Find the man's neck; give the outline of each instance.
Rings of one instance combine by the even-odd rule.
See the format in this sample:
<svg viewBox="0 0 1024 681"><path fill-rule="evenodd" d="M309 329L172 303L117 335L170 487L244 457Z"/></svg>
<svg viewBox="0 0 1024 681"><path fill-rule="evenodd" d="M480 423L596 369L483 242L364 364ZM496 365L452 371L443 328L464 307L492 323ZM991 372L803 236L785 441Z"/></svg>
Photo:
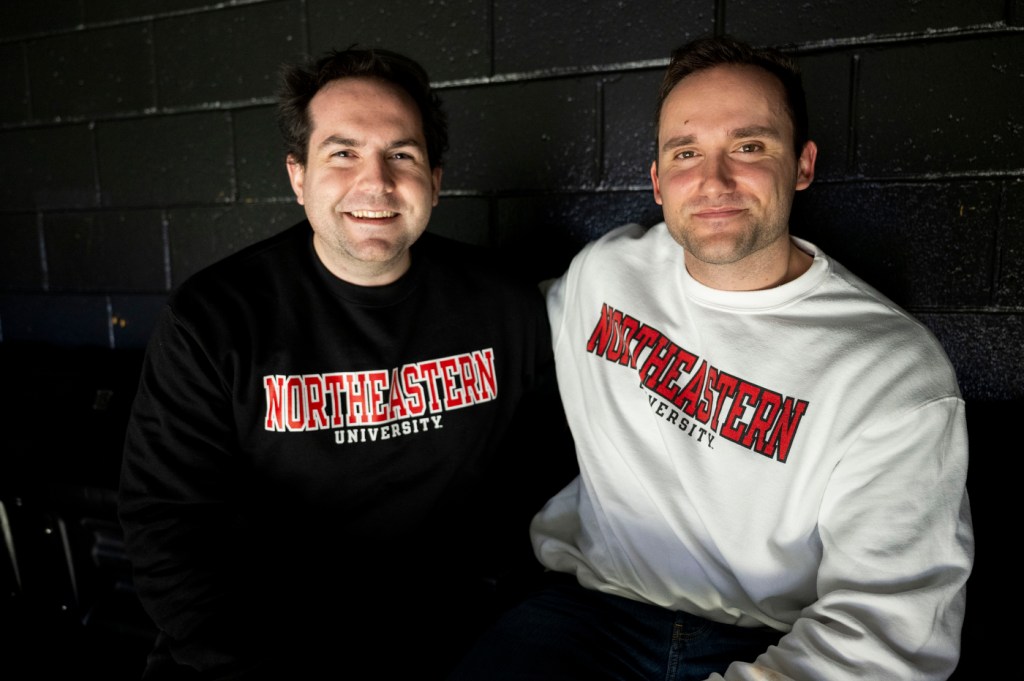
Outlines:
<svg viewBox="0 0 1024 681"><path fill-rule="evenodd" d="M710 288L728 291L751 291L771 289L787 283L799 277L809 269L813 261L813 256L799 248L787 235L784 239L737 262L724 265L710 264L699 261L688 253L684 253L684 263L691 277L700 283Z"/></svg>
<svg viewBox="0 0 1024 681"><path fill-rule="evenodd" d="M314 250L317 256L328 271L336 277L344 281L358 286L373 287L388 285L396 281L409 270L411 263L411 256L408 249L392 260L380 262L363 262L350 258L342 258L325 248L315 235L313 239Z"/></svg>

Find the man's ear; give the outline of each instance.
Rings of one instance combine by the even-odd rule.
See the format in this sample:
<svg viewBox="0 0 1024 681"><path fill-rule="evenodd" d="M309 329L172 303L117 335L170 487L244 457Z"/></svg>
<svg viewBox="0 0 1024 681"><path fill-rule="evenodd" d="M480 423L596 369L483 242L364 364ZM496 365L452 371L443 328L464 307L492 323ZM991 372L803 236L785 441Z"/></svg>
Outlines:
<svg viewBox="0 0 1024 681"><path fill-rule="evenodd" d="M655 202L659 205L663 205L658 176L658 169L657 162L655 159L651 165L650 172L654 196Z"/></svg>
<svg viewBox="0 0 1024 681"><path fill-rule="evenodd" d="M805 189L812 183L814 177L817 149L816 144L812 141L806 142L798 160L798 170L795 189L798 191Z"/></svg>
<svg viewBox="0 0 1024 681"><path fill-rule="evenodd" d="M432 169L431 173L432 177L432 206L436 207L438 205L439 195L443 170L441 166L439 166Z"/></svg>
<svg viewBox="0 0 1024 681"><path fill-rule="evenodd" d="M304 174L305 170L304 165L299 162L294 155L289 154L286 160L286 166L289 176L290 183L300 205L304 205Z"/></svg>

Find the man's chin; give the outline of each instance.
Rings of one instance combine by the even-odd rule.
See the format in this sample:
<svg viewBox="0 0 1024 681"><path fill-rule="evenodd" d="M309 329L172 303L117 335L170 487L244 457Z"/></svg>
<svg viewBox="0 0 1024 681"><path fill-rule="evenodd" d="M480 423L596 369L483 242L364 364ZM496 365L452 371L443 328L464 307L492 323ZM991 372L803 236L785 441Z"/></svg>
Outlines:
<svg viewBox="0 0 1024 681"><path fill-rule="evenodd" d="M742 258L743 244L739 234L728 233L723 230L717 233L697 235L690 233L679 236L673 235L688 254L707 264L729 264Z"/></svg>
<svg viewBox="0 0 1024 681"><path fill-rule="evenodd" d="M348 248L350 255L361 261L382 263L401 258L408 250L413 242L405 239L391 239L373 238L371 239L362 239L355 243L350 243Z"/></svg>

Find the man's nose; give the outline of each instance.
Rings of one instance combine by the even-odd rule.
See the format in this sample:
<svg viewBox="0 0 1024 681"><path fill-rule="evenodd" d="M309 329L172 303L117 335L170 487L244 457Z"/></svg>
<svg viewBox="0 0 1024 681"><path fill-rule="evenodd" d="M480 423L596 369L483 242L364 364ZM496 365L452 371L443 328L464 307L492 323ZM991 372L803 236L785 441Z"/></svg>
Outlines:
<svg viewBox="0 0 1024 681"><path fill-rule="evenodd" d="M735 185L728 159L724 154L708 154L702 164L702 188L705 194L713 196L732 192Z"/></svg>
<svg viewBox="0 0 1024 681"><path fill-rule="evenodd" d="M375 194L382 194L391 192L394 187L394 179L389 165L386 158L374 156L370 156L364 160L362 171L360 175L360 185L363 190Z"/></svg>

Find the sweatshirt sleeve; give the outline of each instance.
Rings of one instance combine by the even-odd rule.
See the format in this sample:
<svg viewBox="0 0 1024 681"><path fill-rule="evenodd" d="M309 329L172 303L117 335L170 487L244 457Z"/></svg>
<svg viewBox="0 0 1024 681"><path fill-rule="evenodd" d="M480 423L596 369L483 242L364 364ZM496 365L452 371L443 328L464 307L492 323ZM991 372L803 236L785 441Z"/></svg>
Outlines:
<svg viewBox="0 0 1024 681"><path fill-rule="evenodd" d="M126 435L119 494L119 515L124 531L127 552L132 562L136 589L143 605L169 643L173 659L201 671L230 670L233 679L247 663L247 632L253 631L255 613L248 611L245 582L241 543L246 532L232 503L232 467L237 465L235 434L229 390L202 346L168 307L164 309L149 347Z"/></svg>
<svg viewBox="0 0 1024 681"><path fill-rule="evenodd" d="M854 450L847 452L833 473L820 509L819 530L823 551L817 582L817 600L804 609L789 633L752 663L733 662L724 675L725 681L780 680L910 679L940 681L947 679L957 666L965 605L965 586L973 561L973 533L966 487L968 445L963 400L949 396L897 415L863 432ZM716 674L709 678L714 681L724 678Z"/></svg>

